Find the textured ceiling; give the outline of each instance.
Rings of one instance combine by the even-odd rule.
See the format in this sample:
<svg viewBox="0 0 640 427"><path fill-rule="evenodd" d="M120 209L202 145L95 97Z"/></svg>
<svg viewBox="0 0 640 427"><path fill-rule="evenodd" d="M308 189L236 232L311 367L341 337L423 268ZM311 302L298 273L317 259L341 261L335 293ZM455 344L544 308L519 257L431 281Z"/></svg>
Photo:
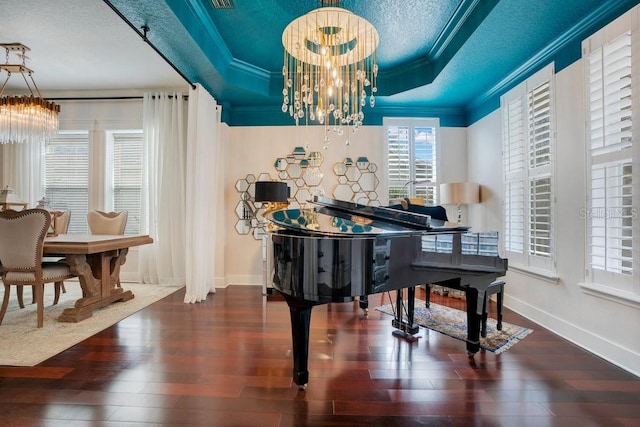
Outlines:
<svg viewBox="0 0 640 427"><path fill-rule="evenodd" d="M119 91L128 94L146 89L177 87L186 88L185 81L120 18L101 0L0 0L0 42L20 42L30 48L28 66L34 70L34 78L39 88L46 96L64 94L84 96L86 92L94 93ZM7 91L25 91L25 85L19 76L11 76ZM5 62L5 52L1 51L0 61ZM10 62L15 62L13 55ZM6 75L2 74L3 82Z"/></svg>
<svg viewBox="0 0 640 427"><path fill-rule="evenodd" d="M173 87L186 84L140 37L142 26L149 26L148 39L191 82L204 85L223 106L223 119L231 125L272 125L293 124L290 117L280 112L282 83L282 32L290 21L319 6L318 0L233 0L233 9L214 9L210 0L1 0L0 5L0 41L20 41L30 46L41 88L47 85L49 68L59 79L75 72L75 78L68 79L68 87L44 87L55 90L153 88ZM581 40L640 1L634 0L343 0L341 6L367 19L377 28L381 39L377 54L380 71L376 108L366 111L366 124L379 124L384 116L438 116L446 126L465 126L498 106L499 95L528 75L552 61L561 69L579 58ZM44 49L49 57L58 52L46 69L36 67L35 60Z"/></svg>

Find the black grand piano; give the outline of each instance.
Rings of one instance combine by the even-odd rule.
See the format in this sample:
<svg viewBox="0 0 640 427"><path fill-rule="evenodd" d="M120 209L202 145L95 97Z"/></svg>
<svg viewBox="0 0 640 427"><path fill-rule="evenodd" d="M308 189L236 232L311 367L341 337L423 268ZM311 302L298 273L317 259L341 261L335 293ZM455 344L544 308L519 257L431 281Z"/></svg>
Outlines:
<svg viewBox="0 0 640 427"><path fill-rule="evenodd" d="M485 256L480 250L463 252L463 236L469 237L468 227L448 227L428 215L385 207L375 207L321 197L313 197L314 209L286 209L274 211L267 215L267 219L277 226L270 233L273 249L271 285L283 295L290 309L293 345L293 380L301 388L305 388L309 377L308 366L309 329L312 307L331 302L350 302L359 296L361 308L366 309L367 295L388 291L408 289L408 307L401 311L402 292L398 292L396 315L392 325L406 333L416 333L418 328L413 324L413 306L415 286L423 284L438 284L462 290L466 293L468 327L467 350L471 356L480 350L480 329L486 290L495 280L506 273L507 260L496 256ZM443 241L445 249L439 250Z"/></svg>

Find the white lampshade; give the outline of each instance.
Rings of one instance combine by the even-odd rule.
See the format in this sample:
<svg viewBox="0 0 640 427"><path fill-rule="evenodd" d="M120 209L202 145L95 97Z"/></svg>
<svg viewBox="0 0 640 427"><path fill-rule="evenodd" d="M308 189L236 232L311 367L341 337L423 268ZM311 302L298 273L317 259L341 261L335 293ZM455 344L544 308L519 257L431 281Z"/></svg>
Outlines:
<svg viewBox="0 0 640 427"><path fill-rule="evenodd" d="M454 183L446 183L440 185L440 204L453 204L457 205L475 203L480 203L480 187L478 183L460 182L456 182Z"/></svg>

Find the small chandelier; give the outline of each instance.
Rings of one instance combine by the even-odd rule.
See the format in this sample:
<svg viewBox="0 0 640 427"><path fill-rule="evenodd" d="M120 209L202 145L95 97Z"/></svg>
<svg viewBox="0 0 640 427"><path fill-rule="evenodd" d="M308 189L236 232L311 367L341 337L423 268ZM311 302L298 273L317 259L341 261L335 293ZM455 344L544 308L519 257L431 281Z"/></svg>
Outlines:
<svg viewBox="0 0 640 427"><path fill-rule="evenodd" d="M6 62L0 65L0 73L6 70L7 76L0 90L0 144L20 143L40 140L52 136L58 130L58 116L60 109L59 105L42 98L33 78L33 71L26 66L26 52L30 50L27 46L19 43L0 43L0 46L6 49ZM22 76L31 95L15 96L3 95L6 86L11 76L18 73ZM10 52L22 57L22 63L9 63Z"/></svg>
<svg viewBox="0 0 640 427"><path fill-rule="evenodd" d="M325 126L325 148L329 142L328 129L343 135L342 126L351 126L354 131L363 123L364 118L363 107L368 103L372 108L375 104L376 85L378 70L375 53L378 45L378 33L374 26L365 19L339 7L339 0L323 0L320 7L292 21L284 30L282 40L285 51L282 71L284 78L282 111L294 118L296 124L314 122Z"/></svg>

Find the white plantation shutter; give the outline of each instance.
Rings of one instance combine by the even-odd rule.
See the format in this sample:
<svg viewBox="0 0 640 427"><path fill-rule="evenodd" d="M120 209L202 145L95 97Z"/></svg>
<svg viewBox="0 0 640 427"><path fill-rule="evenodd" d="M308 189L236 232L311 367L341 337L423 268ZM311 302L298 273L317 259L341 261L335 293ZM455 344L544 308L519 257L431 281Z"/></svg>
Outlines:
<svg viewBox="0 0 640 427"><path fill-rule="evenodd" d="M389 126L387 129L387 138L388 168L387 172L389 181L389 199L390 201L396 198L407 196L404 184L410 180L411 173L410 170L411 158L410 151L410 130L409 126Z"/></svg>
<svg viewBox="0 0 640 427"><path fill-rule="evenodd" d="M587 264L587 281L618 291L640 293L640 288L633 284L633 276L638 274L638 255L633 256L634 243L640 233L634 199L637 195L638 183L638 171L633 168L633 162L637 164L638 146L633 144L638 135L637 118L634 124L632 110L640 111L638 90L640 65L638 26L639 9L635 8L583 42L587 95L587 134L588 138L587 169L589 174L588 205L586 212L588 241Z"/></svg>
<svg viewBox="0 0 640 427"><path fill-rule="evenodd" d="M71 210L68 233L84 233L88 231L86 217L88 211L89 189L89 155L88 132L76 133L68 133L60 132L57 136L47 141L45 145L45 155L43 181L44 195L49 199L51 208L55 210Z"/></svg>
<svg viewBox="0 0 640 427"><path fill-rule="evenodd" d="M504 247L508 257L513 264L538 270L552 274L554 267L553 258L553 206L554 200L553 177L553 95L552 86L553 66L548 66L503 96L501 100L503 139L504 203Z"/></svg>
<svg viewBox="0 0 640 427"><path fill-rule="evenodd" d="M427 204L435 204L437 200L437 144L438 125L436 120L386 119L385 123L387 142L387 161L388 193L389 201L403 197L417 197L425 199Z"/></svg>
<svg viewBox="0 0 640 427"><path fill-rule="evenodd" d="M549 257L552 255L551 211L552 201L551 176L549 177L530 179L529 202L530 203L529 216L530 231L529 238L529 254L534 256Z"/></svg>
<svg viewBox="0 0 640 427"><path fill-rule="evenodd" d="M525 202L524 185L524 170L525 160L523 114L523 103L521 97L516 97L507 102L502 111L503 127L503 150L504 186L504 246L506 251L521 255L524 251L524 206Z"/></svg>
<svg viewBox="0 0 640 427"><path fill-rule="evenodd" d="M528 104L528 147L529 169L528 173L529 181L529 255L548 258L552 257L552 203L553 197L551 165L552 144L551 115L552 108L551 97L551 84L547 79L527 92Z"/></svg>
<svg viewBox="0 0 640 427"><path fill-rule="evenodd" d="M140 203L142 179L142 146L143 136L141 132L138 133L113 133L113 204L115 212L124 210L128 211L128 219L125 234L138 234L140 231Z"/></svg>

